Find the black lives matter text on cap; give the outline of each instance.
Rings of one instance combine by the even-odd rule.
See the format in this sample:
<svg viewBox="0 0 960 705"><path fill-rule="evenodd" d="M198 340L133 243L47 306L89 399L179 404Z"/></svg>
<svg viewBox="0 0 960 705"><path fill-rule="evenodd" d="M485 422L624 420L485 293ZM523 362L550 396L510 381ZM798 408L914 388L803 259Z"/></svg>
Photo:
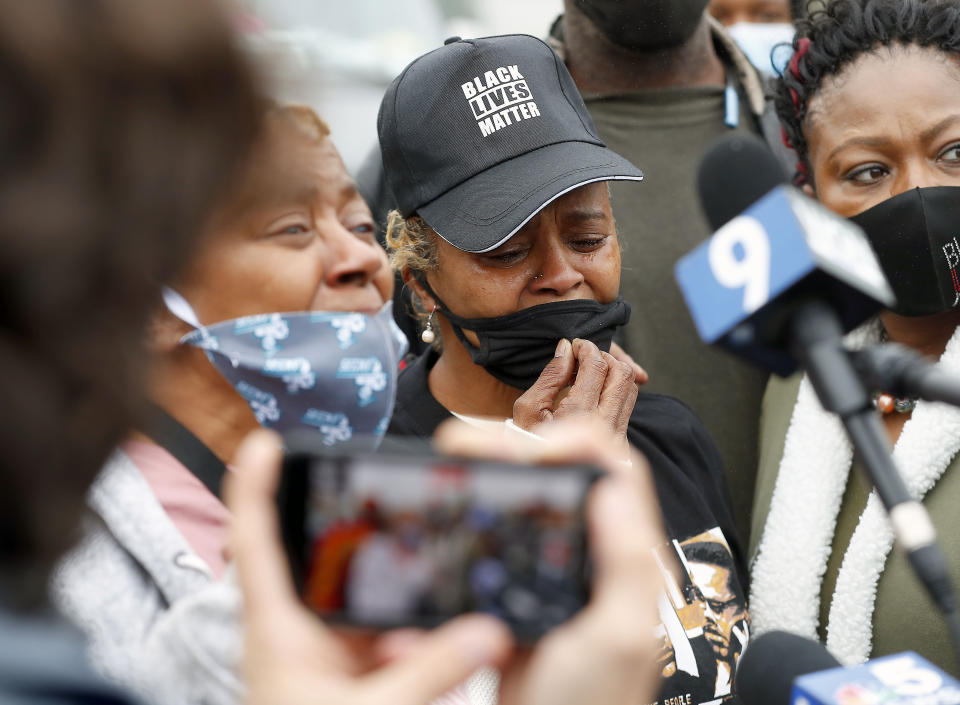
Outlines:
<svg viewBox="0 0 960 705"><path fill-rule="evenodd" d="M445 45L416 59L387 88L377 120L385 176L404 218L417 213L440 236L462 251L486 252L505 242L549 202L581 185L611 179L643 179L640 170L605 147L563 62L544 41L525 34L471 39L450 38Z"/></svg>
<svg viewBox="0 0 960 705"><path fill-rule="evenodd" d="M483 76L476 76L469 82L463 83L461 88L470 106L481 132L485 137L500 129L519 121L539 117L540 113L538 106L532 99L532 93L517 65L508 65L484 72Z"/></svg>

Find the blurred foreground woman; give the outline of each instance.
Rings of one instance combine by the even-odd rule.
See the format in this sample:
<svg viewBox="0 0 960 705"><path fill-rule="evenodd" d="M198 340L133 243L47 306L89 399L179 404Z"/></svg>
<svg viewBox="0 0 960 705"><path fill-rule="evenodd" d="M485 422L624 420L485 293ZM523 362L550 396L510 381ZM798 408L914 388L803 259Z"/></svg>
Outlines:
<svg viewBox="0 0 960 705"><path fill-rule="evenodd" d="M142 347L148 316L159 300L159 284L178 272L191 252L210 205L228 182L254 136L255 100L248 69L233 50L225 19L208 3L195 0L107 0L95 1L0 2L0 387L4 392L0 469L0 702L120 702L124 699L91 676L79 637L53 617L46 586L54 563L77 538L84 494L105 460L141 410L146 360Z"/></svg>
<svg viewBox="0 0 960 705"><path fill-rule="evenodd" d="M863 225L897 297L897 306L849 336L857 347L889 339L938 360L945 371L960 375L960 285L957 277L960 255L956 224L960 218L960 3L955 0L835 0L800 24L794 56L778 87L778 110L788 138L800 157L799 174L806 192L837 213ZM883 507L860 472L839 421L822 410L807 379L771 380L764 402L761 451L753 527L751 611L758 629L786 629L823 640L840 660L849 663L911 648L951 672L956 670L945 624L915 579L903 554L891 553L892 535ZM880 394L877 405L906 484L930 511L951 566L954 584L960 583L960 547L956 507L960 491L960 408Z"/></svg>

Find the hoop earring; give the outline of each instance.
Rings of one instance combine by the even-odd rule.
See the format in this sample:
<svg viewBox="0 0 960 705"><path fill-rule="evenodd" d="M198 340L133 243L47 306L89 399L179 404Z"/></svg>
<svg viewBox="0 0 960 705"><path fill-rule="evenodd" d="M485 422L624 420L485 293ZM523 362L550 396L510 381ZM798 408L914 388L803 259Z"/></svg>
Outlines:
<svg viewBox="0 0 960 705"><path fill-rule="evenodd" d="M420 336L421 340L428 345L433 343L436 338L436 335L433 329L433 321L437 307L436 303L428 318L425 327Z"/></svg>

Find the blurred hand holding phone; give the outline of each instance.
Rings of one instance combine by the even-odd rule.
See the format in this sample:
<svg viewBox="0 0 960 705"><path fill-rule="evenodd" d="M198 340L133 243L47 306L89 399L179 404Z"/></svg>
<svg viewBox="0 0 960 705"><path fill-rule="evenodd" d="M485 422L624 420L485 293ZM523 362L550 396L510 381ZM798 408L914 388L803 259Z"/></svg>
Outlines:
<svg viewBox="0 0 960 705"><path fill-rule="evenodd" d="M547 633L532 649L512 650L510 634L494 619L480 615L461 616L432 631L386 634L361 643L321 624L297 598L280 545L279 527L272 495L278 480L279 450L259 433L240 450L228 488L228 502L235 513L232 544L245 600L245 668L250 704L291 705L311 702L413 705L440 696L482 665L497 665L502 671L500 703L549 703L553 705L635 703L653 699L657 686L653 629L659 583L650 548L664 541L659 512L646 463L636 454L629 468L611 451L610 432L589 423L538 428L546 443L517 436L504 438L460 424L441 428L437 435L438 451L462 457L481 457L508 462L597 466L608 473L590 489L586 510L586 527L594 564L594 582L589 604L569 621ZM391 662L382 663L388 651Z"/></svg>
<svg viewBox="0 0 960 705"><path fill-rule="evenodd" d="M590 488L602 472L589 466L567 465L546 468L480 459L396 454L331 455L313 435L286 438L286 454L278 497L283 537L296 585L306 604L328 621L381 630L406 626L433 627L459 614L479 611L503 620L519 639L529 643L571 618L588 602L589 590L584 504Z"/></svg>

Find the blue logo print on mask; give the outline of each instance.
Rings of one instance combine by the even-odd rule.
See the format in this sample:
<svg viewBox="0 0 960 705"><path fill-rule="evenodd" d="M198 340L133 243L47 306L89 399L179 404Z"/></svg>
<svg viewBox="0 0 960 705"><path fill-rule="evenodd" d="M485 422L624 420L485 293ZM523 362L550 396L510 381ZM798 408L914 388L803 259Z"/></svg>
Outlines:
<svg viewBox="0 0 960 705"><path fill-rule="evenodd" d="M236 320L234 326L234 335L253 334L260 342L263 351L269 355L274 354L280 350L279 342L285 340L290 334L288 323L279 313L271 314L248 316Z"/></svg>
<svg viewBox="0 0 960 705"><path fill-rule="evenodd" d="M309 409L302 419L303 423L316 427L323 436L323 445L330 446L351 440L354 431L349 424L349 420L344 413L332 413L315 409Z"/></svg>
<svg viewBox="0 0 960 705"><path fill-rule="evenodd" d="M387 376L379 359L375 357L357 358L342 358L335 376L340 379L353 379L358 388L357 397L357 402L362 408L376 401L375 393L385 390L387 383Z"/></svg>
<svg viewBox="0 0 960 705"><path fill-rule="evenodd" d="M356 342L359 335L365 332L367 327L366 316L358 313L349 313L345 314L313 314L312 322L327 322L336 332L336 338L341 349L346 350Z"/></svg>
<svg viewBox="0 0 960 705"><path fill-rule="evenodd" d="M287 384L288 393L294 394L299 391L313 388L316 384L316 375L312 372L309 360L302 358L267 358L262 369L263 374L273 377L278 377Z"/></svg>
<svg viewBox="0 0 960 705"><path fill-rule="evenodd" d="M281 414L276 397L253 386L242 380L237 383L235 388L247 401L250 405L258 422L262 425L267 425L279 421Z"/></svg>

